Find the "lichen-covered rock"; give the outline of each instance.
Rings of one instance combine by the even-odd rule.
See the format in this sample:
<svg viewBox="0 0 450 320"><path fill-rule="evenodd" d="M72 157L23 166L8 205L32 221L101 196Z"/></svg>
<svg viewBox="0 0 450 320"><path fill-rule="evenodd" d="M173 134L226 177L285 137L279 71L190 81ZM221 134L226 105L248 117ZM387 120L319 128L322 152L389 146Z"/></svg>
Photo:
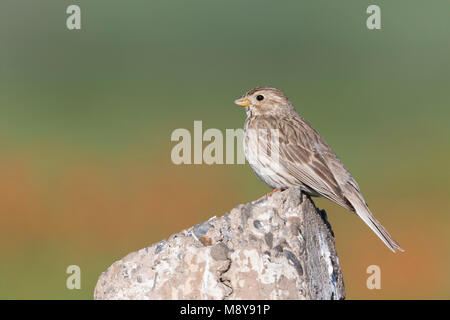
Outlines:
<svg viewBox="0 0 450 320"><path fill-rule="evenodd" d="M94 299L343 299L345 295L343 280L334 244L334 237L324 211L319 211L308 197L302 195L298 189L293 188L275 194L262 200L238 206L220 218L214 217L203 223L174 235L165 240L128 255L108 268L99 278L94 295Z"/></svg>

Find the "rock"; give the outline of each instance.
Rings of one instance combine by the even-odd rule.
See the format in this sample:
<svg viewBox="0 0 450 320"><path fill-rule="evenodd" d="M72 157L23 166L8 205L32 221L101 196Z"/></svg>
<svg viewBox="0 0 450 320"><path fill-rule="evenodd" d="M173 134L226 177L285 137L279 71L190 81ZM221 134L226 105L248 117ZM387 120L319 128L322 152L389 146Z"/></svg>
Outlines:
<svg viewBox="0 0 450 320"><path fill-rule="evenodd" d="M310 199L294 187L285 191L276 193L265 199L238 206L220 218L214 217L198 225L171 236L167 239L128 255L108 268L99 278L94 295L94 299L345 299L345 292L342 275L334 243L334 236L324 211L318 210Z"/></svg>

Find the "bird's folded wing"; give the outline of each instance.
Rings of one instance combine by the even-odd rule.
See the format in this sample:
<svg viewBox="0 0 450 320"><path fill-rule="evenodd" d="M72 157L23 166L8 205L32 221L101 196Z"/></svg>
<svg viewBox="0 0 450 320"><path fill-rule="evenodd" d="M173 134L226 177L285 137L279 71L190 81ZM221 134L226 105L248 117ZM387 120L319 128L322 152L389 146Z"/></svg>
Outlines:
<svg viewBox="0 0 450 320"><path fill-rule="evenodd" d="M298 179L323 196L333 201L343 207L348 209L352 209L347 202L346 202L339 185L334 176L321 156L297 145L287 145L281 148L281 152L290 155L290 159L294 159L294 161L290 160L281 160L287 171L288 171ZM307 155L308 161L303 163L300 159L305 157L304 155ZM303 154L303 157L298 157L299 153Z"/></svg>
<svg viewBox="0 0 450 320"><path fill-rule="evenodd" d="M302 145L300 139L280 139L278 144L269 143L269 149L272 156L276 152L279 156L279 163L289 174L318 193L345 208L353 210L351 206L346 200L340 186L321 153L318 149L310 146L314 145L310 143Z"/></svg>

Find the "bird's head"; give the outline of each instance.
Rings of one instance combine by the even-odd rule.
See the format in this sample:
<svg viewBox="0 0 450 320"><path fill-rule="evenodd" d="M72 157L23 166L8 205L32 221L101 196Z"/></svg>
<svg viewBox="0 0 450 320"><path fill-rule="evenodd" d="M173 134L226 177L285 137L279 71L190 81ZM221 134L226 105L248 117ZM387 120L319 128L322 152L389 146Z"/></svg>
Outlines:
<svg viewBox="0 0 450 320"><path fill-rule="evenodd" d="M279 115L286 114L295 110L291 103L283 92L275 88L269 87L257 87L249 91L239 98L235 100L235 104L247 108L247 110L251 112L252 115Z"/></svg>

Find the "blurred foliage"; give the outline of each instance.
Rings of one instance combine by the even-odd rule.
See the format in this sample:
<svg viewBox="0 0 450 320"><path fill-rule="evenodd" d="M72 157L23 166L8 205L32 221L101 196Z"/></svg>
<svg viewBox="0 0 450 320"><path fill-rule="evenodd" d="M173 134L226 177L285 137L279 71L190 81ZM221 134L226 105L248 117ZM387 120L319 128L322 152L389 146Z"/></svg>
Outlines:
<svg viewBox="0 0 450 320"><path fill-rule="evenodd" d="M119 258L178 231L258 197L268 191L246 165L205 165L175 166L170 162L171 132L177 128L193 129L193 120L203 120L203 128L242 128L245 115L232 101L255 85L272 85L285 91L300 113L326 138L358 181L374 213L407 251L393 256L358 218L328 201L319 199L317 205L326 209L334 229L349 299L430 298L450 298L449 190L450 131L449 126L450 44L449 1L435 1L432 6L422 1L377 1L382 11L382 30L370 31L365 28L367 1L244 1L118 0L75 1L82 8L82 31L68 31L65 26L66 7L74 1L47 1L2 0L0 7L0 191L0 298L91 298L98 275ZM65 286L67 265L78 264L82 271L82 289L70 291ZM366 289L366 268L375 263L382 269L382 291Z"/></svg>

